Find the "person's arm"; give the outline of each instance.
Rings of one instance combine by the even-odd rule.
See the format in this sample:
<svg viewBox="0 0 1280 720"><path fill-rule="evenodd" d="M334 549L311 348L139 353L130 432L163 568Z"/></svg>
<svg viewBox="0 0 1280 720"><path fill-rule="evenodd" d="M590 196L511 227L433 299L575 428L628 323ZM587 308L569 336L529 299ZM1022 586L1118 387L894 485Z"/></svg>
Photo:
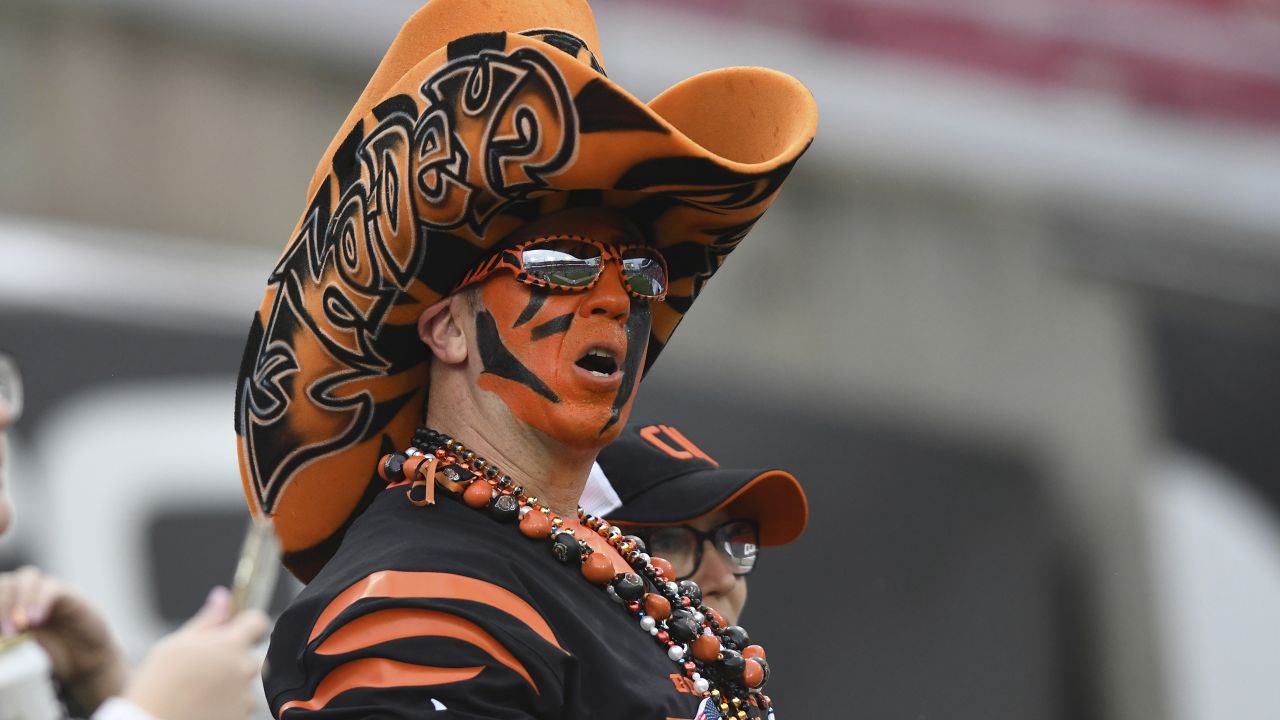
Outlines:
<svg viewBox="0 0 1280 720"><path fill-rule="evenodd" d="M54 679L58 682L75 710L88 714L97 709L107 698L122 693L128 677L128 664L123 649L112 635L104 618L86 599L67 585L29 565L11 573L0 574L0 633L7 635L28 631L49 655Z"/></svg>
<svg viewBox="0 0 1280 720"><path fill-rule="evenodd" d="M61 685L73 712L99 720L149 719L154 720L244 720L252 712L257 661L251 649L265 633L268 623L260 611L248 611L232 616L229 593L222 587L212 591L204 607L184 626L155 644L137 671L131 674L123 651L112 635L103 616L74 589L35 568L27 567L12 573L0 574L0 633L30 632L50 657L53 677Z"/></svg>
<svg viewBox="0 0 1280 720"><path fill-rule="evenodd" d="M255 682L260 666L253 649L266 632L269 620L258 610L249 610L232 615L230 592L220 587L212 590L204 607L178 630L164 637L152 647L124 689L122 697L155 718L162 720L240 720L251 717L257 690Z"/></svg>

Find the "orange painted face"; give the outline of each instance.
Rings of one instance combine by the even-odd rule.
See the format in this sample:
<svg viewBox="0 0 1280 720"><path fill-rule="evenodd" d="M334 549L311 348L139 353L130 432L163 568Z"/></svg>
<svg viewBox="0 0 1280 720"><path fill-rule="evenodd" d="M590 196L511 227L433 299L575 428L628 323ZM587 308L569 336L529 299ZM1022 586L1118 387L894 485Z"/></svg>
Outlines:
<svg viewBox="0 0 1280 720"><path fill-rule="evenodd" d="M582 292L568 292L525 285L508 272L495 273L480 284L481 307L475 317L475 342L479 360L478 387L498 395L516 418L565 444L576 447L599 448L613 440L625 425L640 377L650 335L651 318L649 302L629 293L614 265L618 261L610 258L594 286ZM588 217L576 219L570 231L613 246L636 242L619 224ZM521 234L538 232L542 224Z"/></svg>

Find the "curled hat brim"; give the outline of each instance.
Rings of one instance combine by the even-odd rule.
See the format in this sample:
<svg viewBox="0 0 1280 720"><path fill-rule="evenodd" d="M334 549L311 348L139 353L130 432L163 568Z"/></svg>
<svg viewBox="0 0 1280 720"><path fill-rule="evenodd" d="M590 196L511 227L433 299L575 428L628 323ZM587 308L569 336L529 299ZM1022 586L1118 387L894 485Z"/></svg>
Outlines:
<svg viewBox="0 0 1280 720"><path fill-rule="evenodd" d="M747 518L755 520L759 528L761 546L785 545L797 539L808 525L808 501L802 487L794 476L783 470L760 471L715 468L693 471L666 481L627 500L622 508L610 515L609 520L616 523L640 526L682 524L723 509L733 518Z"/></svg>
<svg viewBox="0 0 1280 720"><path fill-rule="evenodd" d="M437 0L407 24L316 171L307 207L268 281L266 296L254 319L237 383L236 428L245 495L253 512L273 518L290 569L305 580L330 556L346 525L381 485L373 469L379 455L407 445L414 427L422 422L428 383L428 353L417 337L416 322L423 309L450 293L464 274L514 229L541 215L572 206L608 206L627 216L667 259L671 275L668 299L654 305L647 363L656 358L706 282L769 205L816 130L816 108L809 92L795 78L764 68L732 68L695 75L644 104L607 78L589 42L595 27L550 30L472 33L434 46L404 39L422 31L423 12L461 3ZM411 63L403 57L406 45L422 59ZM498 28L528 20L504 17Z"/></svg>

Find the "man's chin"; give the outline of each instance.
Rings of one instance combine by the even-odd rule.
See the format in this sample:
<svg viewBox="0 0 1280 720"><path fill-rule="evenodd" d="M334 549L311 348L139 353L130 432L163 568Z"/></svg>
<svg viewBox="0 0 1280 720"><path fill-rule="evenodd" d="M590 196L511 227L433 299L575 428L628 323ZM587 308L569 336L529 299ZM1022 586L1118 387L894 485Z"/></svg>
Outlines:
<svg viewBox="0 0 1280 720"><path fill-rule="evenodd" d="M598 450L615 440L621 431L626 421L625 413L620 413L616 420L611 405L600 406L594 403L565 407L552 414L545 426L538 429L565 445L586 450Z"/></svg>

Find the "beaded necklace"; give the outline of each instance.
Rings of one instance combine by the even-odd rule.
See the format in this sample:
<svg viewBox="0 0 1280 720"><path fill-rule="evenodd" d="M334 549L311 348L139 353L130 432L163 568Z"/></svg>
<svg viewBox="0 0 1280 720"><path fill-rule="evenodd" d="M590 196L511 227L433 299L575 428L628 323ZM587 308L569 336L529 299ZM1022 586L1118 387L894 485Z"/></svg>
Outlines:
<svg viewBox="0 0 1280 720"><path fill-rule="evenodd" d="M582 576L637 618L640 627L664 648L668 658L679 666L694 693L710 700L723 717L746 720L749 706L760 709L772 720L774 714L769 697L761 692L770 672L763 647L751 643L747 632L739 626L726 626L723 616L702 602L702 591L693 580L674 582L675 572L667 559L649 556L642 540L578 508L579 522L613 546L634 572L615 573L612 562L565 526L564 520L496 467L445 434L423 427L416 430L411 447L402 453L385 454L378 463L378 474L392 486L408 484L408 500L419 507L434 505L437 486L476 510L486 510L497 521L517 523L520 533L533 540L549 540L552 553L562 563L579 566Z"/></svg>

